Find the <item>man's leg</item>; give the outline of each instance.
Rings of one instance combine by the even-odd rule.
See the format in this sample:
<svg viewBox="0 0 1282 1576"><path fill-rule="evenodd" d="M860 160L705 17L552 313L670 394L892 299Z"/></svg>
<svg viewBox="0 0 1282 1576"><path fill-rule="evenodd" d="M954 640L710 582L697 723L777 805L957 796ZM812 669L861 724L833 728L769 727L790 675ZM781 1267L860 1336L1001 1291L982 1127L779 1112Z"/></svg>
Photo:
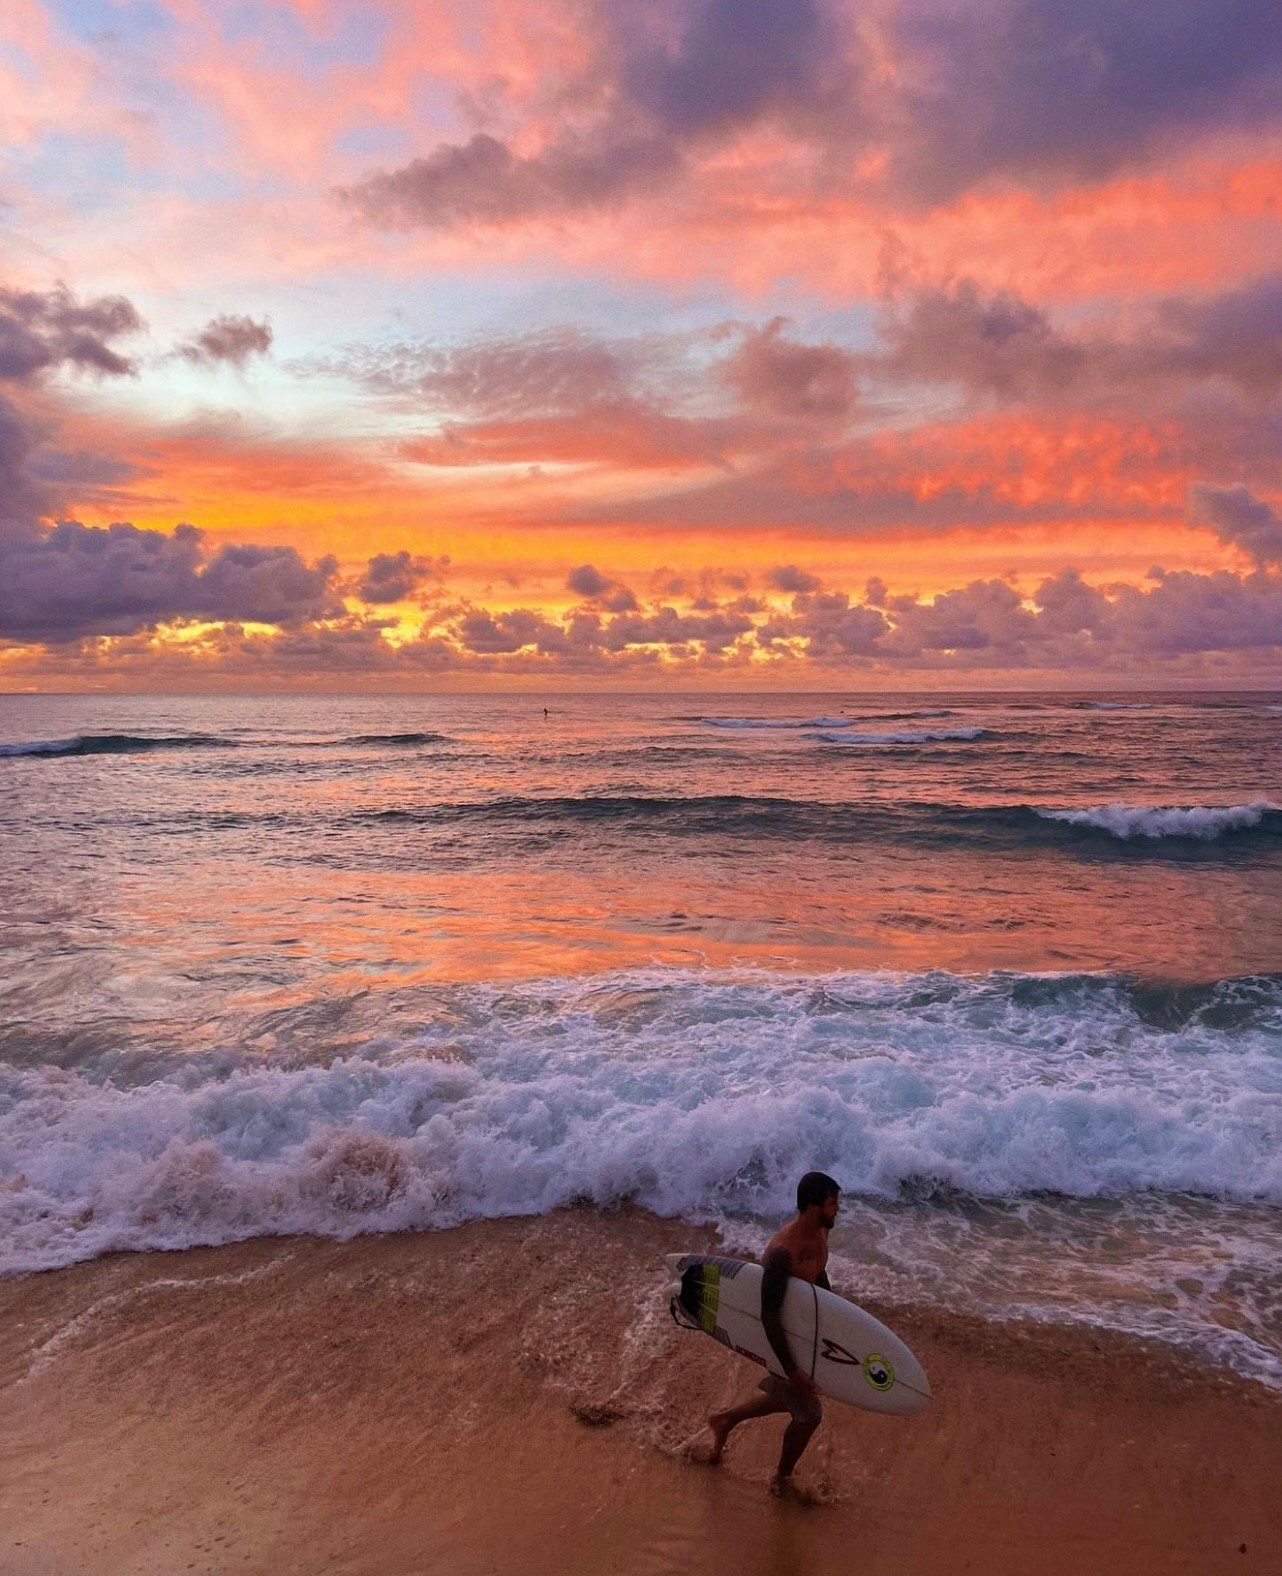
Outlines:
<svg viewBox="0 0 1282 1576"><path fill-rule="evenodd" d="M786 1406L773 1394L757 1389L730 1409L711 1414L708 1419L708 1425L713 1437L713 1446L708 1458L710 1464L716 1465L720 1462L730 1433L742 1422L787 1410Z"/></svg>
<svg viewBox="0 0 1282 1576"><path fill-rule="evenodd" d="M792 1472L822 1419L822 1405L817 1395L804 1396L777 1380L773 1389L776 1397L791 1415L791 1420L784 1434L779 1461L772 1487L779 1494L790 1489Z"/></svg>
<svg viewBox="0 0 1282 1576"><path fill-rule="evenodd" d="M786 1483L819 1425L820 1417L794 1417L785 1432L775 1482L781 1486Z"/></svg>

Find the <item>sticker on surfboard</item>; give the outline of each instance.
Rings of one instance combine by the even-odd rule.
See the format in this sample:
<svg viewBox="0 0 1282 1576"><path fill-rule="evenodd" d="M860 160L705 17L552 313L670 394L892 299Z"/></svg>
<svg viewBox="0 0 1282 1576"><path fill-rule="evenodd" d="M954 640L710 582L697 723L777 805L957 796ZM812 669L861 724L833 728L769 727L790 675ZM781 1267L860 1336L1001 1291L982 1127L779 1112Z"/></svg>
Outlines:
<svg viewBox="0 0 1282 1576"><path fill-rule="evenodd" d="M880 1392L890 1391L895 1382L895 1373L892 1365L885 1357L878 1353L870 1353L863 1358L862 1367L867 1382L876 1390Z"/></svg>

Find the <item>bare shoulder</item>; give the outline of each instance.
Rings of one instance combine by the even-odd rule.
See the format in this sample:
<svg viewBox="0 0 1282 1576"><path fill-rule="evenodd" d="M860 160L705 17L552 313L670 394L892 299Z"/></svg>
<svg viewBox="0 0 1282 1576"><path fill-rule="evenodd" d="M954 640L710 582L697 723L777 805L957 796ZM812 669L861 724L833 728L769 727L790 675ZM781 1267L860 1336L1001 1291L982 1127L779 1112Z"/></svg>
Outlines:
<svg viewBox="0 0 1282 1576"><path fill-rule="evenodd" d="M762 1263L766 1262L774 1255L781 1252L785 1254L791 1259L795 1256L795 1248L789 1223L774 1234L767 1244L761 1255Z"/></svg>

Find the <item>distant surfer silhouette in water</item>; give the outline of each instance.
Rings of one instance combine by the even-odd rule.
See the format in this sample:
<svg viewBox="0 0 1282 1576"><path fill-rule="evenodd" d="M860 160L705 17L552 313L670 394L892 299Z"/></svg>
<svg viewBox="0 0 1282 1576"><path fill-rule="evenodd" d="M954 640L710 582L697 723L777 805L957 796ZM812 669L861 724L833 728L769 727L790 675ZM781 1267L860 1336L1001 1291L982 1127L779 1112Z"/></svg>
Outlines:
<svg viewBox="0 0 1282 1576"><path fill-rule="evenodd" d="M829 1233L838 1215L840 1186L823 1172L808 1172L797 1183L797 1214L772 1237L762 1258L761 1321L770 1344L787 1378L769 1375L739 1403L707 1418L713 1444L705 1459L714 1466L721 1462L730 1433L743 1421L787 1412L791 1419L785 1431L779 1462L770 1488L778 1495L792 1493L792 1473L822 1419L822 1406L816 1386L792 1353L780 1317L789 1277L795 1277L831 1291L826 1271Z"/></svg>

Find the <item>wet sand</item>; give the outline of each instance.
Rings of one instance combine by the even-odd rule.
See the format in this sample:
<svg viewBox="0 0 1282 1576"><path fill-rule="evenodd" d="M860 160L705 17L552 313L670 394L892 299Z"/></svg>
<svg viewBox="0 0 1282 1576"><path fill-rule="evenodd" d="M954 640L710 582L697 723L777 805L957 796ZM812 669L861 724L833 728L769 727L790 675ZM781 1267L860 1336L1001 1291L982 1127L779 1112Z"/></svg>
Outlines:
<svg viewBox="0 0 1282 1576"><path fill-rule="evenodd" d="M356 1241L270 1240L174 1254L120 1255L57 1272L0 1282L0 1570L16 1576L110 1573L434 1573L539 1576L577 1572L851 1576L1209 1576L1282 1572L1282 1398L1221 1373L1202 1373L1163 1350L1096 1332L988 1322L921 1309L872 1307L910 1341L930 1372L936 1400L922 1417L897 1421L833 1404L797 1475L823 1504L778 1503L766 1492L782 1426L778 1418L743 1426L718 1470L689 1462L682 1448L707 1413L756 1382L751 1366L668 1321L661 1254L715 1242L710 1234L634 1212L583 1212Z"/></svg>

